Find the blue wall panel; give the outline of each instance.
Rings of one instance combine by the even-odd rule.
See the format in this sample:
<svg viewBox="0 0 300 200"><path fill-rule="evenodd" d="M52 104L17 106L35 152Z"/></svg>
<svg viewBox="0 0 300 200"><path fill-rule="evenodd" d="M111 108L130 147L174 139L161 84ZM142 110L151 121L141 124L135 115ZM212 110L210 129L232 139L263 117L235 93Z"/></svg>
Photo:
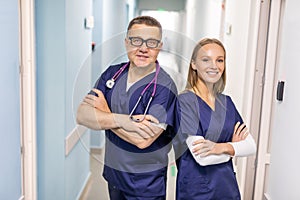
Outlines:
<svg viewBox="0 0 300 200"><path fill-rule="evenodd" d="M20 143L20 98L19 94L20 90L19 87L19 68L18 25L18 0L0 0L0 23L1 27L0 38L0 89L1 96L0 101L1 108L0 115L0 125L1 129L0 136L1 140L0 151L0 199L19 199L21 195L21 178Z"/></svg>
<svg viewBox="0 0 300 200"><path fill-rule="evenodd" d="M36 6L37 76L37 126L38 156L38 199L49 200L57 199L55 200L73 199L78 196L84 186L86 178L89 174L89 154L80 141L72 150L69 155L65 156L65 139L75 127L74 109L83 98L77 93L83 89L75 89L76 81L80 68L87 58L90 52L91 31L84 28L84 17L91 15L92 1L77 0L73 1L49 0L36 0L35 4ZM85 74L83 74L83 85L90 84L90 70ZM88 146L89 136L85 134L82 139Z"/></svg>

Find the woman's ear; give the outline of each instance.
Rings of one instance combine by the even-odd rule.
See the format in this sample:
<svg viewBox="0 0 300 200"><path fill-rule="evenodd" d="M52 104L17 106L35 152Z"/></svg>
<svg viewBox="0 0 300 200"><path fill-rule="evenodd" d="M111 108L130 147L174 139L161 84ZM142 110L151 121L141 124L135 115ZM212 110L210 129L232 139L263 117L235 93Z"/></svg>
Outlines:
<svg viewBox="0 0 300 200"><path fill-rule="evenodd" d="M194 60L191 60L191 66L194 71L196 71L197 70L196 65Z"/></svg>

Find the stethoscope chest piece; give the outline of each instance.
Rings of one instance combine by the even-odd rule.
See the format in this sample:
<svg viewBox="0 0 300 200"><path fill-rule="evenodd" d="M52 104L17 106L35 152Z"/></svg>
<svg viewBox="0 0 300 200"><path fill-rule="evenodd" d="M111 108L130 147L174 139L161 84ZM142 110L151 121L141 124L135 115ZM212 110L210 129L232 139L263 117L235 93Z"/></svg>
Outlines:
<svg viewBox="0 0 300 200"><path fill-rule="evenodd" d="M116 82L112 79L111 79L106 82L106 86L111 89L112 89L115 83Z"/></svg>

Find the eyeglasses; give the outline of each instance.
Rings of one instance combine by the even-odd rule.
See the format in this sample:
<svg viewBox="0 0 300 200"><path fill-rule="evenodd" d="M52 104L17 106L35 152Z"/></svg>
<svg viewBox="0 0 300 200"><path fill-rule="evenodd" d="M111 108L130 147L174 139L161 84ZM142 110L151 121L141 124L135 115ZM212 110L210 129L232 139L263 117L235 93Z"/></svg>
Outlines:
<svg viewBox="0 0 300 200"><path fill-rule="evenodd" d="M139 37L128 37L130 41L131 45L136 46L134 47L139 47L143 45L143 43L146 43L146 46L149 48L157 48L160 42L160 40L152 39L147 39L145 40Z"/></svg>

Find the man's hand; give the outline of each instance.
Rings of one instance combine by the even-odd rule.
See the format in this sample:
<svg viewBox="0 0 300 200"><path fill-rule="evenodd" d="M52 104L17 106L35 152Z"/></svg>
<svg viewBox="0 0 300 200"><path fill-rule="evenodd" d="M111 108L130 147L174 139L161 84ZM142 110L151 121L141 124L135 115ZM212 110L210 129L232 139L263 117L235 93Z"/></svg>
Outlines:
<svg viewBox="0 0 300 200"><path fill-rule="evenodd" d="M94 88L94 89L91 90L94 92L98 95L98 97L94 95L90 94L86 95L83 101L93 107L101 111L110 113L111 111L103 94L100 90Z"/></svg>
<svg viewBox="0 0 300 200"><path fill-rule="evenodd" d="M141 122L135 122L130 119L128 115L115 114L114 117L115 121L118 126L126 131L130 132L134 132L138 133L138 135L145 139L149 138L161 133L164 130L159 127L156 126L156 123L159 123L157 119L151 115L146 115L144 120ZM142 118L142 115L136 115L132 117L138 118Z"/></svg>
<svg viewBox="0 0 300 200"><path fill-rule="evenodd" d="M102 112L111 113L113 118L112 118L117 128L111 128L112 131L127 141L143 141L144 139L155 138L159 136L163 131L163 129L156 125L160 122L156 118L151 115L146 115L144 120L140 122L135 122L130 119L129 115L122 114L112 113L102 92L97 89L93 89L92 91L99 96L97 96L90 94L86 95L83 101L86 104ZM138 119L142 119L144 115L134 115L133 118ZM124 129L122 130L119 129Z"/></svg>

